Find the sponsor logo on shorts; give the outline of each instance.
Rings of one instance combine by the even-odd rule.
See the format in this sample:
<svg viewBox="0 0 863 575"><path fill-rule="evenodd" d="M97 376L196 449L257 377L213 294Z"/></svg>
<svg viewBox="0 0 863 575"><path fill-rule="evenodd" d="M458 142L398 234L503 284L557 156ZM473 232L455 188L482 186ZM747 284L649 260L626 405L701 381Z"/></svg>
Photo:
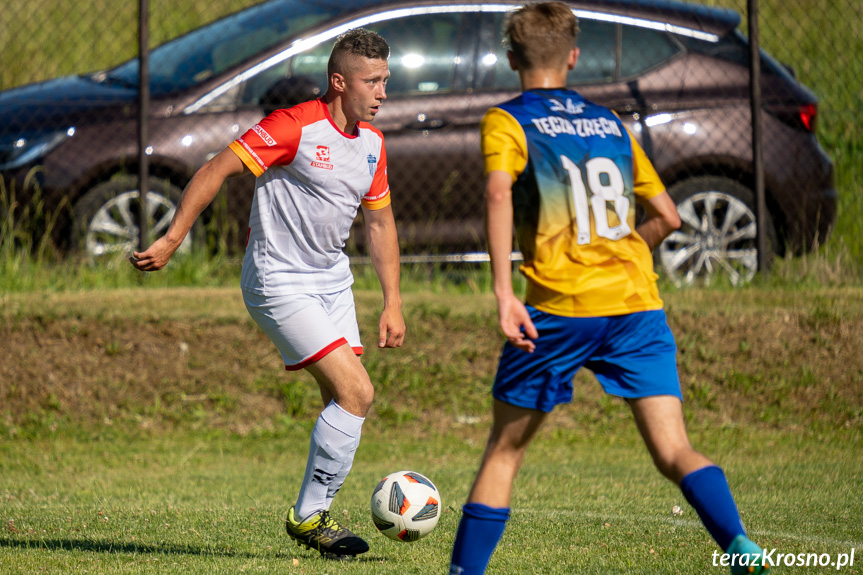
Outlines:
<svg viewBox="0 0 863 575"><path fill-rule="evenodd" d="M275 146L277 143L275 139L263 128L259 125L257 123L252 129L255 133L259 135L266 144L270 147Z"/></svg>

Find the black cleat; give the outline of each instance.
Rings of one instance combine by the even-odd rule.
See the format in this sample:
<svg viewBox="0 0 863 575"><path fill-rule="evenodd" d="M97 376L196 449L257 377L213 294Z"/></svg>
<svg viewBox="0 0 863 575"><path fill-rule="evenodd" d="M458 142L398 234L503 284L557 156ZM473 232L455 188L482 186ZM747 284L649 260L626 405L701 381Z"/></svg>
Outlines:
<svg viewBox="0 0 863 575"><path fill-rule="evenodd" d="M322 556L335 559L343 559L367 552L369 547L366 541L356 535L333 519L326 510L314 513L298 522L294 515L294 507L290 507L285 524L287 533L301 545L320 552Z"/></svg>

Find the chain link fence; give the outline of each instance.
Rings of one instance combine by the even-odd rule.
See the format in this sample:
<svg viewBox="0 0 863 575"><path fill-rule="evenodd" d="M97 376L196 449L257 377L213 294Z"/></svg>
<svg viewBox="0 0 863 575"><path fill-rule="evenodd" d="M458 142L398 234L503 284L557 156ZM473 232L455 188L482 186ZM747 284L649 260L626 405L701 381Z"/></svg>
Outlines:
<svg viewBox="0 0 863 575"><path fill-rule="evenodd" d="M197 168L272 110L321 95L326 87L326 63L334 35L346 27L362 26L380 32L391 45L389 97L374 124L386 134L390 184L403 254L409 261L483 258L483 177L477 125L485 109L518 93L518 76L509 69L500 34L507 6L458 3L462 9L426 6L399 12L390 4L353 12L345 5L292 1L220 0L177 2L149 1L151 100L147 209L155 236L165 231L180 193ZM137 85L138 10L135 3L98 0L84 4L63 0L8 0L0 16L0 243L25 245L63 257L74 254L96 260L127 252L137 243L138 195ZM733 282L746 280L756 271L755 186L751 147L746 0L706 0L716 11L699 4L573 3L581 24L581 57L568 82L584 95L615 110L652 159L681 211L685 226L657 251L658 264L677 282L724 271ZM770 252L795 254L833 238L856 249L861 230L861 111L863 107L863 4L856 0L760 0L764 158ZM251 175L231 180L184 245L236 253L242 250L253 187ZM542 126L550 135L600 129L563 122ZM358 225L347 249L353 256L364 256L364 238Z"/></svg>

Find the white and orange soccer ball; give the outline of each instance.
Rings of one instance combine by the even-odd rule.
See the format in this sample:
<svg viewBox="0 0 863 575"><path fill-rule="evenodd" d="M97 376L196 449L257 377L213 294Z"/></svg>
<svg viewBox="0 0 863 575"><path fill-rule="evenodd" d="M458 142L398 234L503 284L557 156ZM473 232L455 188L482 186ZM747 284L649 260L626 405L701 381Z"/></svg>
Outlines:
<svg viewBox="0 0 863 575"><path fill-rule="evenodd" d="M371 513L374 524L379 531L390 539L407 542L416 541L429 534L437 524L441 514L441 499L439 491L427 477L412 471L401 471L390 474L381 481L374 490L371 499Z"/></svg>

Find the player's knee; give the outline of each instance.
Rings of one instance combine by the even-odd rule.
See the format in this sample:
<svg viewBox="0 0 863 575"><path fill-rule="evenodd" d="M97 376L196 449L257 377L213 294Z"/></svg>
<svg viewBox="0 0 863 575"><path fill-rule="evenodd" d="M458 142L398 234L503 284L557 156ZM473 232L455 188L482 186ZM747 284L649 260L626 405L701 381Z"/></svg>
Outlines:
<svg viewBox="0 0 863 575"><path fill-rule="evenodd" d="M676 481L677 475L676 466L672 460L654 457L654 464L658 471L666 478L672 481Z"/></svg>
<svg viewBox="0 0 863 575"><path fill-rule="evenodd" d="M359 417L365 417L372 404L374 396L374 388L366 378L365 380L354 381L347 385L342 385L336 390L334 399L339 406L350 413Z"/></svg>
<svg viewBox="0 0 863 575"><path fill-rule="evenodd" d="M491 436L487 448L487 457L516 468L520 467L525 455L527 447L527 443L521 443L513 442L512 439L505 436Z"/></svg>
<svg viewBox="0 0 863 575"><path fill-rule="evenodd" d="M364 371L362 374L357 374L356 378L349 387L344 390L346 394L350 396L350 401L365 413L371 407L374 397L375 392L372 384L367 375Z"/></svg>
<svg viewBox="0 0 863 575"><path fill-rule="evenodd" d="M688 444L675 449L660 450L653 454L654 463L659 472L668 479L673 482L677 483L686 475L696 469L711 464L710 460L693 449Z"/></svg>
<svg viewBox="0 0 863 575"><path fill-rule="evenodd" d="M673 475L679 461L684 457L683 449L679 447L671 445L665 445L658 449L654 448L651 453L654 464L658 471L666 477Z"/></svg>
<svg viewBox="0 0 863 575"><path fill-rule="evenodd" d="M374 399L375 391L373 386L370 381L366 381L360 386L358 394L358 400L361 404L367 411L371 406Z"/></svg>

